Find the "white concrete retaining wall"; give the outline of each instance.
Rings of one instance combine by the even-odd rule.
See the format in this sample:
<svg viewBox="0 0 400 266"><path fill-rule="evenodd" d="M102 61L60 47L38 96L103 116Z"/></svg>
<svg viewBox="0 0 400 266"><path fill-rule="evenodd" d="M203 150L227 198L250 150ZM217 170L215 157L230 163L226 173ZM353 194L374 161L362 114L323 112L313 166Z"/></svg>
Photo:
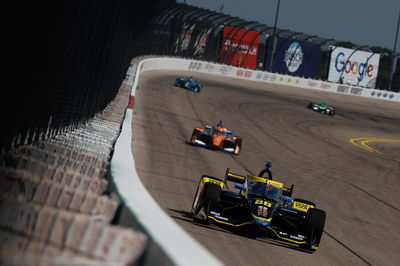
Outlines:
<svg viewBox="0 0 400 266"><path fill-rule="evenodd" d="M319 80L308 79L259 71L246 69L225 65L186 59L172 58L152 58L141 61L139 68L141 72L152 70L182 70L193 71L242 79L274 84L281 85L285 85L303 88L320 90L351 95L394 101L400 102L400 93L365 88L341 84L327 82Z"/></svg>

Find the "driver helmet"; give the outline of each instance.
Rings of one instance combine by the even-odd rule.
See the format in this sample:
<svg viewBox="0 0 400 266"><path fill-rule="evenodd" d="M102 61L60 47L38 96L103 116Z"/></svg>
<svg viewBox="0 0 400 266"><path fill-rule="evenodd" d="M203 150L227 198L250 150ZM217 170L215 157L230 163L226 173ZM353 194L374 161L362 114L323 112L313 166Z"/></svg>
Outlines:
<svg viewBox="0 0 400 266"><path fill-rule="evenodd" d="M267 169L271 168L272 166L272 161L266 161L265 166Z"/></svg>

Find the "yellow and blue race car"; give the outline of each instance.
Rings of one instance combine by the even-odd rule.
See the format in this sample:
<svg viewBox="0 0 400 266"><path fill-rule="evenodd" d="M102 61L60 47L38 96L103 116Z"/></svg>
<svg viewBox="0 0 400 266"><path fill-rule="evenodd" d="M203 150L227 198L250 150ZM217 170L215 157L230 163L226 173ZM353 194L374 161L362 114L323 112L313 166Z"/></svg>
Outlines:
<svg viewBox="0 0 400 266"><path fill-rule="evenodd" d="M228 168L223 179L207 175L203 175L200 180L192 206L193 221L197 223L208 224L213 223L230 228L245 228L262 236L271 236L277 239L286 241L294 244L302 249L313 252L318 248L323 233L326 217L326 212L316 207L315 203L303 199L291 197L293 190L293 184L290 188L284 187L283 183L272 180L272 174L270 170L271 163L267 161L266 168L257 176L243 176L230 172ZM229 190L228 185L228 181L233 182L236 191ZM269 175L264 177L265 172Z"/></svg>

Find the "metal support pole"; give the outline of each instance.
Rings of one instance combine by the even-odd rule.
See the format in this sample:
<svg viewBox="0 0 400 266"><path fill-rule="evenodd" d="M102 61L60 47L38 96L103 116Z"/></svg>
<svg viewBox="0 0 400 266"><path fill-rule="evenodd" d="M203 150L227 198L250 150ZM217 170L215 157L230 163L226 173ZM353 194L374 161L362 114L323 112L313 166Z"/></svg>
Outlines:
<svg viewBox="0 0 400 266"><path fill-rule="evenodd" d="M276 39L275 41L276 36L276 32L277 24L279 13L280 4L280 0L278 0L275 19L274 26L274 28L272 38L272 45L271 54L270 58L269 71L272 72L272 66L273 58L275 54L276 44Z"/></svg>
<svg viewBox="0 0 400 266"><path fill-rule="evenodd" d="M393 50L392 64L391 69L390 75L389 90L390 92L392 89L393 78L395 71L397 58L396 53L397 43L399 31L400 19L400 10L399 8L399 13L397 26L396 31L395 40Z"/></svg>

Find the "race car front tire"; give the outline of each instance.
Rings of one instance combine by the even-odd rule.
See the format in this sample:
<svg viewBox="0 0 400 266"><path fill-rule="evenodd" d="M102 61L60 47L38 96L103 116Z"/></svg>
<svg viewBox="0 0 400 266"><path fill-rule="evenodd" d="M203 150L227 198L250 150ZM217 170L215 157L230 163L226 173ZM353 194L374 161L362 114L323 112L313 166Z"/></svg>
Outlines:
<svg viewBox="0 0 400 266"><path fill-rule="evenodd" d="M301 246L303 248L310 251L315 251L316 247L318 247L323 233L326 217L326 212L322 210L315 208L311 208L307 214L303 227L304 233L307 237L308 239L308 243Z"/></svg>
<svg viewBox="0 0 400 266"><path fill-rule="evenodd" d="M195 206L195 213L193 213L193 221L199 223L208 224L210 223L210 219L208 217L211 211L213 210L217 211L219 206L218 204L221 193L221 187L218 185L211 183L205 183L202 193L201 197L198 202L199 206ZM204 218L202 219L198 218L198 213L203 211L204 213Z"/></svg>
<svg viewBox="0 0 400 266"><path fill-rule="evenodd" d="M178 87L182 87L182 81L179 79L176 80L174 85Z"/></svg>
<svg viewBox="0 0 400 266"><path fill-rule="evenodd" d="M194 145L196 140L200 133L200 131L196 129L194 129L192 133L192 135L190 140L190 144L193 145Z"/></svg>

